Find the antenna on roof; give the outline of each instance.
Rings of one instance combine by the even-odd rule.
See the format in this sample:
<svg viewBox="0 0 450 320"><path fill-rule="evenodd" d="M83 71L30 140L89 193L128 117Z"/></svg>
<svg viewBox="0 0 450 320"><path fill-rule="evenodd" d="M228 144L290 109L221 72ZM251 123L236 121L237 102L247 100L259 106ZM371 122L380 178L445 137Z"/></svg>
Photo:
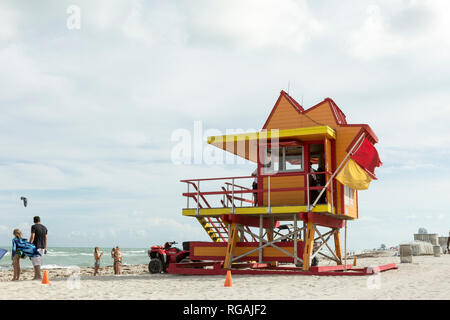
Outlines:
<svg viewBox="0 0 450 320"><path fill-rule="evenodd" d="M287 92L289 96L290 86L290 79L288 82L288 87Z"/></svg>

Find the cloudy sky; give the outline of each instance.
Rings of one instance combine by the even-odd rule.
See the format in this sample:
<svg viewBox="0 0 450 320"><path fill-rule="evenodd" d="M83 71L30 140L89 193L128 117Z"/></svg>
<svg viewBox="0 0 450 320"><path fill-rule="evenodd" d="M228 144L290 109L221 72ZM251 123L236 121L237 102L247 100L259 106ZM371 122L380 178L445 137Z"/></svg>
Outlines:
<svg viewBox="0 0 450 320"><path fill-rule="evenodd" d="M450 140L450 37L449 2L444 0L322 1L285 0L281 1L258 0L122 1L25 1L13 0L0 2L0 244L9 244L13 227L22 228L27 236L34 215L39 215L50 231L50 246L103 246L144 247L169 240L208 240L196 220L180 216L186 202L180 194L186 190L179 180L185 178L247 175L254 167L250 164L223 165L195 164L175 165L172 160L173 133L182 128L193 133L195 121L201 121L203 130L260 129L282 89L288 90L306 109L330 96L345 113L349 123L369 123L379 138L378 149L384 165L377 169L378 181L373 182L369 190L360 192L360 220L349 223L348 247L356 249L372 248L384 243L390 246L412 239L412 234L423 226L430 232L446 235L450 228L450 213L448 207ZM76 28L71 4L80 9L80 29ZM29 206L24 209L19 196L29 197Z"/></svg>

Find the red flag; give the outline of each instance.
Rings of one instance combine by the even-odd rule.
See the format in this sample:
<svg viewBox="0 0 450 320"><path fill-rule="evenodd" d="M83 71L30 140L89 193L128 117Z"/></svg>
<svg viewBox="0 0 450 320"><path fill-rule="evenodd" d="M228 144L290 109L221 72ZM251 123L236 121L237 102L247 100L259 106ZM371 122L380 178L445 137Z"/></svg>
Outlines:
<svg viewBox="0 0 450 320"><path fill-rule="evenodd" d="M383 162L381 162L377 151L375 147L365 138L361 145L357 150L351 157L354 161L364 169L375 176L374 172L375 168L381 166Z"/></svg>

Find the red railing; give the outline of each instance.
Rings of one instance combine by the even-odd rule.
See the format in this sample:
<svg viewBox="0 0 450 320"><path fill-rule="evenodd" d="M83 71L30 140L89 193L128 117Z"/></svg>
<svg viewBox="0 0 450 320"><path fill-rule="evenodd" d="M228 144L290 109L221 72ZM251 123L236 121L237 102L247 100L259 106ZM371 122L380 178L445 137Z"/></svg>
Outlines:
<svg viewBox="0 0 450 320"><path fill-rule="evenodd" d="M192 198L196 203L196 208L199 209L202 207L197 199L202 199L205 204L210 208L209 202L206 200L205 196L217 196L221 195L223 197L220 201L223 207L228 207L229 203L233 209L236 208L235 201L240 201L242 206L243 203L254 204L254 200L245 198L242 196L249 193L252 194L268 193L268 207L271 207L270 198L270 193L275 192L302 191L306 191L306 204L309 208L311 202L316 199L310 199L310 190L322 190L325 186L310 186L309 177L311 175L332 174L331 172L325 171L323 172L303 173L295 173L300 176L307 176L305 187L273 188L271 188L270 175L265 175L268 179L268 188L266 189L262 188L252 189L235 183L235 180L250 179L255 179L255 176L245 176L231 177L215 178L193 179L181 180L181 182L185 183L189 186L187 192L183 193L183 196L187 197L187 208L190 208L189 199ZM204 192L200 191L201 182L212 182L216 181L219 182L225 180L231 180L231 182L226 182L223 184L227 187L221 186L219 191L208 191ZM330 183L327 189L331 190L331 203L333 207L333 183ZM189 187L191 184L194 188L195 192L190 192Z"/></svg>

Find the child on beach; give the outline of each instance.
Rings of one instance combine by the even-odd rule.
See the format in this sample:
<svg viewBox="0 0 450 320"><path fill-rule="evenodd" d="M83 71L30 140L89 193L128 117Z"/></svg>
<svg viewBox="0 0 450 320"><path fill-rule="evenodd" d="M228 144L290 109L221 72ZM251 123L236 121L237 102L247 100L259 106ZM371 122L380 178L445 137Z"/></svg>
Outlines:
<svg viewBox="0 0 450 320"><path fill-rule="evenodd" d="M14 229L13 233L14 237L12 241L12 255L11 255L13 263L13 268L14 272L12 281L18 281L21 273L20 266L20 259L27 257L33 258L41 255L37 249L33 244L26 241L26 239L22 238L22 232L18 229Z"/></svg>
<svg viewBox="0 0 450 320"><path fill-rule="evenodd" d="M100 266L100 260L103 255L103 252L100 253L98 247L95 247L94 252L94 257L95 261L94 268L94 275L95 277L98 273L98 270Z"/></svg>
<svg viewBox="0 0 450 320"><path fill-rule="evenodd" d="M114 274L116 275L120 275L121 273L122 255L119 246L116 246L118 247L112 249L111 254L112 257L114 261Z"/></svg>

